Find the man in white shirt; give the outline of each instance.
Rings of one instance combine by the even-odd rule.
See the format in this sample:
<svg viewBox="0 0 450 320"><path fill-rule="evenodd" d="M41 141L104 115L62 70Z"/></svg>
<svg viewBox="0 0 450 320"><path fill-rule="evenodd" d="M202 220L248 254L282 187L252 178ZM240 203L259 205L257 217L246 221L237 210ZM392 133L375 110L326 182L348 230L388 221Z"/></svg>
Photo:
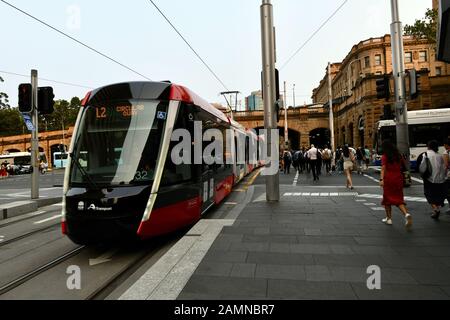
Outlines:
<svg viewBox="0 0 450 320"><path fill-rule="evenodd" d="M314 181L318 181L319 180L318 171L318 154L319 152L317 148L316 149L314 145L311 145L311 149L307 152L312 172L313 173Z"/></svg>

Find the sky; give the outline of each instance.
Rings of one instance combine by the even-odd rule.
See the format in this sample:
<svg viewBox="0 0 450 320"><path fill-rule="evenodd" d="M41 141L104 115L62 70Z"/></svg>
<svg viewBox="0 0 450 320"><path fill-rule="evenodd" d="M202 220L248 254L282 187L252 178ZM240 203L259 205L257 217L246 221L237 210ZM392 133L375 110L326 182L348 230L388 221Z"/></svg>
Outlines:
<svg viewBox="0 0 450 320"><path fill-rule="evenodd" d="M156 10L148 0L90 0L6 0L14 5L155 81L168 80L186 86L208 101L225 104L225 100L218 94L226 89L211 74ZM261 57L260 13L261 0L153 0L185 37L229 89L242 92L242 100L253 91L260 89ZM6 81L0 84L0 91L9 94L11 106L17 106L17 88L20 83L29 82L29 78L6 74L1 71L29 75L31 69L37 69L40 77L95 88L118 82L146 80L140 76L94 53L11 8L0 1L0 75ZM363 40L389 33L391 20L390 0L349 0L339 12L280 73L281 85L286 80L289 93L287 103L292 104L294 83L297 105L311 102L312 91L324 76L328 62L341 62L354 45ZM343 0L272 0L277 38L277 64L280 68L289 58L343 2ZM405 24L412 24L415 20L423 17L427 8L432 7L432 0L399 0L401 21ZM56 98L70 100L73 96L84 97L89 88L64 85L40 80L39 86L54 86Z"/></svg>

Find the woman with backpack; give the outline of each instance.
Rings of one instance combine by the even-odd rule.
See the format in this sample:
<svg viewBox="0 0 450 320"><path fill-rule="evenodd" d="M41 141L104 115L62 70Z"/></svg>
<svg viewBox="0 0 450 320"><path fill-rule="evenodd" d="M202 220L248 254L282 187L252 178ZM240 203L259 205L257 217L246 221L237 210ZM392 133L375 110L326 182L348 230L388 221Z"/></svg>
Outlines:
<svg viewBox="0 0 450 320"><path fill-rule="evenodd" d="M405 203L403 191L404 185L404 179L402 169L405 165L405 161L396 147L391 141L384 141L382 145L383 154L382 161L382 168L380 181L380 185L383 189L383 199L382 204L385 208L386 214L386 218L381 221L388 225L392 225L392 206L397 206L405 217L406 221L406 227L408 228L412 226L412 216L409 214Z"/></svg>
<svg viewBox="0 0 450 320"><path fill-rule="evenodd" d="M447 178L447 162L443 155L439 154L439 145L437 141L431 141L428 145L428 151L424 153L422 161L419 168L421 174L424 181L424 191L426 199L431 206L434 212L431 217L436 220L438 220L441 214L441 210L445 205L445 201L448 194L448 187L446 182Z"/></svg>

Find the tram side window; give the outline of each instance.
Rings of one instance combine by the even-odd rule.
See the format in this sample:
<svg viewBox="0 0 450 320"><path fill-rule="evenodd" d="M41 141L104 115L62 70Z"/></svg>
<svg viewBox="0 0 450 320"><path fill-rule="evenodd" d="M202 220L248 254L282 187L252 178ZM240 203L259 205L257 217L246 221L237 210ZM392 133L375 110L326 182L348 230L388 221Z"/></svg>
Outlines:
<svg viewBox="0 0 450 320"><path fill-rule="evenodd" d="M173 148L180 142L171 142L170 145L168 154L162 179L162 184L163 186L183 183L192 180L192 166L188 164L175 165L172 160L171 155ZM184 105L181 105L179 113L173 130L182 129L187 129L190 131L189 119L189 115ZM191 137L193 137L193 132L191 132ZM190 152L193 152L192 148Z"/></svg>
<svg viewBox="0 0 450 320"><path fill-rule="evenodd" d="M212 156L215 158L214 164L210 165L203 163L203 172L210 170L214 171L216 173L220 173L232 167L226 164L227 149L227 131L228 127L224 124L220 120L209 114L201 110L198 114L198 118L197 121L202 121L203 134L208 130L213 129L221 131L222 147L221 153L220 155L213 152ZM215 141L213 137L213 141L203 141L203 145L202 150L203 153L208 146Z"/></svg>

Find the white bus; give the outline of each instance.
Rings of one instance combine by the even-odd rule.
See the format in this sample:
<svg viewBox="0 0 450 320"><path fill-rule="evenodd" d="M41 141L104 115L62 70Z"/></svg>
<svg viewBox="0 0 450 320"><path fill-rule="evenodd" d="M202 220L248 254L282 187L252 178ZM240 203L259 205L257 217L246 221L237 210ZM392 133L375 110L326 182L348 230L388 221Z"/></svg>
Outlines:
<svg viewBox="0 0 450 320"><path fill-rule="evenodd" d="M68 152L54 152L53 155L53 167L56 168L66 168L68 163L68 156L69 156Z"/></svg>
<svg viewBox="0 0 450 320"><path fill-rule="evenodd" d="M444 143L450 136L450 109L431 109L433 110L412 111L408 112L410 152L411 167L413 170L417 168L417 160L419 156L427 150L427 145L429 141L435 140L439 142L440 152L444 153ZM375 164L377 165L381 165L381 153L382 155L381 145L384 140L390 140L395 143L396 141L396 125L395 120L384 120L378 122L376 142L377 143L376 150L378 155Z"/></svg>
<svg viewBox="0 0 450 320"><path fill-rule="evenodd" d="M31 163L31 152L18 152L16 153L12 153L0 155L0 165L3 164L7 165L9 173L13 175L23 174L27 174L32 172ZM40 156L40 161L47 165L47 159L45 153L41 151Z"/></svg>

